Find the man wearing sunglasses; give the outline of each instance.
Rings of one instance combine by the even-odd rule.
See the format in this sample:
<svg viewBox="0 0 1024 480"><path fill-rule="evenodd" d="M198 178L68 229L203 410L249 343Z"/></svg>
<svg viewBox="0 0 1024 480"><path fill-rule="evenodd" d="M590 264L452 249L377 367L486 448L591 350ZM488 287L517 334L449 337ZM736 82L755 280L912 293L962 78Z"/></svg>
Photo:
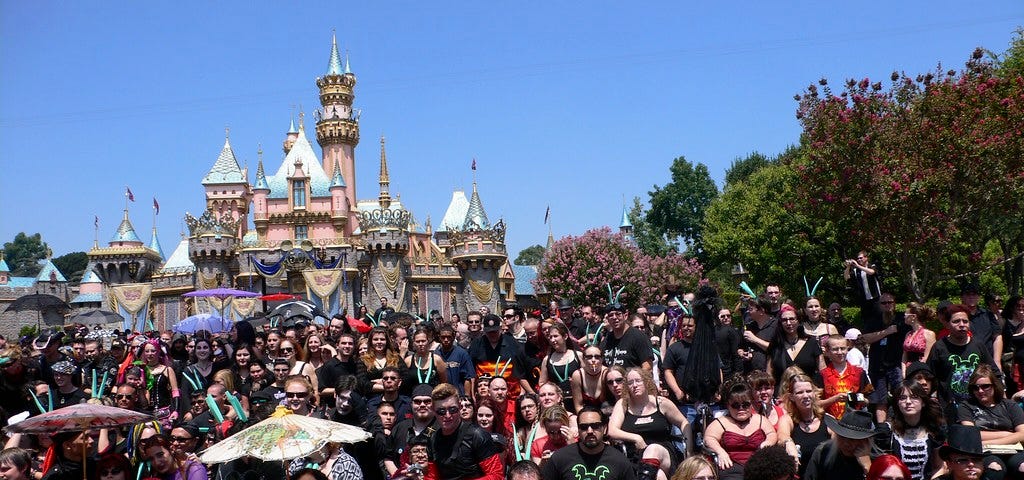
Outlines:
<svg viewBox="0 0 1024 480"><path fill-rule="evenodd" d="M410 440L417 435L429 435L436 427L434 407L432 397L432 386L425 384L420 384L413 389L411 397L412 403L412 418L403 420L395 425L388 440L389 450L386 454L384 463L389 475L394 475L401 463L400 459L406 450Z"/></svg>
<svg viewBox="0 0 1024 480"><path fill-rule="evenodd" d="M597 408L586 406L579 412L578 423L579 441L555 451L542 467L542 477L546 480L636 480L635 468L622 452L614 448L608 448L605 442L607 427L607 419Z"/></svg>
<svg viewBox="0 0 1024 480"><path fill-rule="evenodd" d="M461 421L458 391L452 385L445 383L434 388L431 394L434 412L437 418L438 428L430 437L429 452L437 467L440 478L467 480L479 479L488 480L504 480L504 467L501 450L488 433L474 424Z"/></svg>

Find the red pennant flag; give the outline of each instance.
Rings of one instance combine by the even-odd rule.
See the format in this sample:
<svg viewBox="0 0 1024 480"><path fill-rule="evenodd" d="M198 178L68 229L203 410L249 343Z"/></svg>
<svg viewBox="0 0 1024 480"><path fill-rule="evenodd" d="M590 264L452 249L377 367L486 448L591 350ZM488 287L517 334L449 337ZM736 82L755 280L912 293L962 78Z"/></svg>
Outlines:
<svg viewBox="0 0 1024 480"><path fill-rule="evenodd" d="M129 201L133 202L135 201L133 192L131 191L129 187L126 186L126 197L127 195Z"/></svg>
<svg viewBox="0 0 1024 480"><path fill-rule="evenodd" d="M153 207L154 209L156 214L159 214L160 207L158 201L157 203L157 199L154 196L153 201Z"/></svg>
<svg viewBox="0 0 1024 480"><path fill-rule="evenodd" d="M544 224L547 224L549 220L550 210L550 206L548 206L546 210L545 216L544 219Z"/></svg>
<svg viewBox="0 0 1024 480"><path fill-rule="evenodd" d="M471 168L474 172L477 168L477 165L475 157L474 159L473 157L472 162Z"/></svg>
<svg viewBox="0 0 1024 480"><path fill-rule="evenodd" d="M98 215L95 215L94 218L94 224L95 228L98 228L99 226L99 219Z"/></svg>

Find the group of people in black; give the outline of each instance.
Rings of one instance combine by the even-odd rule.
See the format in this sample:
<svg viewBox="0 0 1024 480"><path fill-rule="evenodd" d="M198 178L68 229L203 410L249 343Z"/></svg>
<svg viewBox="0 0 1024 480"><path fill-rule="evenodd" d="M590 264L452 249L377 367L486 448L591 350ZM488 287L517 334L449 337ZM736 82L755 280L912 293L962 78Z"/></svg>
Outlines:
<svg viewBox="0 0 1024 480"><path fill-rule="evenodd" d="M49 436L10 435L0 461L2 478L156 478L184 480L211 478L402 479L406 480L532 478L587 480L636 479L740 479L767 473L834 480L872 478L872 473L886 480L921 480L942 476L968 480L972 472L987 478L1022 478L1024 427L1017 353L1024 344L1024 301L1014 296L998 312L982 307L977 286L965 285L960 301L932 307L912 303L898 310L892 295L883 292L865 253L845 266L860 307L858 327L844 320L839 305L827 305L810 292L800 301L788 300L774 283L730 309L710 285L691 293L672 292L659 304L630 309L612 299L607 305L574 305L568 300L553 301L547 310L524 310L512 305L493 313L486 308L445 319L435 311L424 318L382 307L358 320L339 315L320 324L299 318L259 327L241 320L227 332L183 335L169 331L111 335L77 325L16 342L0 340L0 407L10 423L72 404L92 402L150 413L155 420L127 428ZM276 408L363 427L371 439L354 444L326 444L318 452L283 463L244 458L223 464L202 464L199 452L272 414ZM751 473L750 464L767 455L766 466ZM788 459L772 468L771 451Z"/></svg>

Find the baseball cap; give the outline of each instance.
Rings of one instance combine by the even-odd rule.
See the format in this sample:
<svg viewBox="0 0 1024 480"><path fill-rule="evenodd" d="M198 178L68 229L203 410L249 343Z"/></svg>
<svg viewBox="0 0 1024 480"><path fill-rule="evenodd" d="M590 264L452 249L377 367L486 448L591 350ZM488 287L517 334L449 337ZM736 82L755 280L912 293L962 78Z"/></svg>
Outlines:
<svg viewBox="0 0 1024 480"><path fill-rule="evenodd" d="M845 334L845 339L852 341L856 341L862 334L860 330L856 328L850 328Z"/></svg>
<svg viewBox="0 0 1024 480"><path fill-rule="evenodd" d="M493 332L501 330L502 322L501 318L494 314L489 314L483 317L483 331L486 333Z"/></svg>

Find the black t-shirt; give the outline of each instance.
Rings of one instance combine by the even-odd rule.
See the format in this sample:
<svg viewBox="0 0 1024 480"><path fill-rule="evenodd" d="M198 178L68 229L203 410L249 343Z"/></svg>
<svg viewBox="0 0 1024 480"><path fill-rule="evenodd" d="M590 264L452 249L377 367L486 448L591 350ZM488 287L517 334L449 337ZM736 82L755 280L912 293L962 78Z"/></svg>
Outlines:
<svg viewBox="0 0 1024 480"><path fill-rule="evenodd" d="M679 340L668 347L663 363L663 367L666 371L666 375L670 369L678 385L682 390L684 383L684 372L691 348L691 343L684 340ZM680 403L684 399L674 398L675 394L670 392L674 400Z"/></svg>
<svg viewBox="0 0 1024 480"><path fill-rule="evenodd" d="M775 317L770 317L763 327L759 326L756 321L751 320L744 323L745 329L751 331L754 335L760 339L770 343L778 327L779 323ZM745 367L746 371L758 370L767 371L767 354L759 346L743 340L741 344L746 348L751 350L752 357Z"/></svg>
<svg viewBox="0 0 1024 480"><path fill-rule="evenodd" d="M715 341L722 365L723 378L731 378L734 373L742 373L742 362L739 358L737 352L739 348L741 337L738 331L731 325L717 324L715 334Z"/></svg>
<svg viewBox="0 0 1024 480"><path fill-rule="evenodd" d="M65 394L56 389L53 390L54 404L55 409L86 402L89 398L81 389L75 388L72 392Z"/></svg>
<svg viewBox="0 0 1024 480"><path fill-rule="evenodd" d="M928 365L934 373L940 388L940 392L948 400L964 401L969 398L968 384L970 376L979 364L992 364L992 358L980 344L972 339L964 346L953 344L948 336L939 340L934 344L928 358Z"/></svg>
<svg viewBox="0 0 1024 480"><path fill-rule="evenodd" d="M438 469L439 478L450 480L481 477L484 473L481 464L485 460L501 452L489 433L474 424L462 422L458 429L452 435L444 435L439 429L431 436L430 449L430 455Z"/></svg>
<svg viewBox="0 0 1024 480"><path fill-rule="evenodd" d="M546 480L636 480L636 473L633 465L623 453L607 445L599 454L589 454L582 451L577 443L572 443L554 452L544 464L542 468L542 478Z"/></svg>
<svg viewBox="0 0 1024 480"><path fill-rule="evenodd" d="M636 328L629 327L621 338L616 339L610 331L605 337L602 343L605 359L605 366L621 366L626 369L640 366L646 361L653 362L653 352L650 340Z"/></svg>
<svg viewBox="0 0 1024 480"><path fill-rule="evenodd" d="M986 309L978 306L974 314L970 316L970 328L973 338L986 348L990 356L994 354L993 345L994 339L999 334L1000 330L998 321L993 313Z"/></svg>
<svg viewBox="0 0 1024 480"><path fill-rule="evenodd" d="M1024 424L1024 411L1021 406L1009 399L1004 399L991 408L982 407L973 400L960 403L958 407L958 415L959 421L972 421L981 431L1013 432L1017 425Z"/></svg>
<svg viewBox="0 0 1024 480"><path fill-rule="evenodd" d="M900 366L902 360L904 339L911 330L910 326L906 324L903 312L897 312L891 323L897 327L896 333L891 334L872 344L869 353L869 364L871 377L880 377L886 371ZM884 330L889 326L876 319L869 319L865 323L865 329L863 333L871 333Z"/></svg>

